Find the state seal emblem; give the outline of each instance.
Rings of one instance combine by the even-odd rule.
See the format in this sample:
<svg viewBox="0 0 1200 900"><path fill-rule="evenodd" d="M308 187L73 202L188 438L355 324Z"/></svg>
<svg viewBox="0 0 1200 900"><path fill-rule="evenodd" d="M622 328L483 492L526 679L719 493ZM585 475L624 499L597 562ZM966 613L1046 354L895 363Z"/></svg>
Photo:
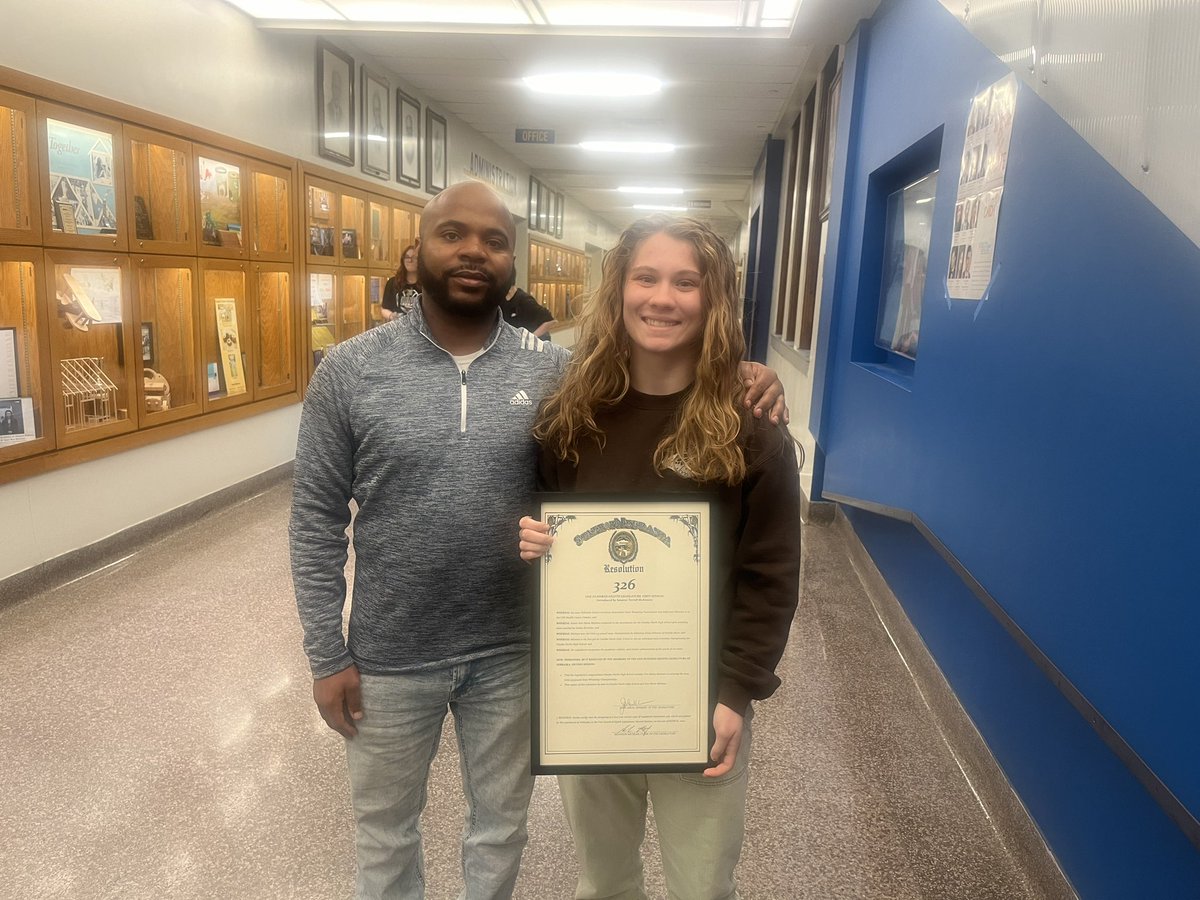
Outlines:
<svg viewBox="0 0 1200 900"><path fill-rule="evenodd" d="M615 531L610 539L609 546L609 551L613 560L620 564L627 564L636 558L638 551L638 544L637 539L633 532L626 530Z"/></svg>

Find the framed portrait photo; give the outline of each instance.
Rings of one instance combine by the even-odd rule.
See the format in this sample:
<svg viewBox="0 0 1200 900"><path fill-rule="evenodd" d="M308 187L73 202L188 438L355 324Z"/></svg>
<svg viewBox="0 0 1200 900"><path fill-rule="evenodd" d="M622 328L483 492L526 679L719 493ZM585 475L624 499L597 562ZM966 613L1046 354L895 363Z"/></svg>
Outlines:
<svg viewBox="0 0 1200 900"><path fill-rule="evenodd" d="M318 137L318 152L320 156L348 165L353 165L355 160L355 137L354 61L349 55L327 41L318 39L316 49L316 81Z"/></svg>
<svg viewBox="0 0 1200 900"><path fill-rule="evenodd" d="M421 108L419 102L398 89L396 94L397 102L397 181L408 186L420 188L421 184L420 165L421 126L420 120Z"/></svg>
<svg viewBox="0 0 1200 900"><path fill-rule="evenodd" d="M533 230L537 229L539 210L539 192L540 184L535 177L530 176L529 183L528 212L528 227Z"/></svg>
<svg viewBox="0 0 1200 900"><path fill-rule="evenodd" d="M445 118L433 112L430 108L426 106L426 192L436 194L447 187L448 175L448 151L447 128Z"/></svg>
<svg viewBox="0 0 1200 900"><path fill-rule="evenodd" d="M384 179L390 179L391 137L391 117L390 84L363 65L362 70L362 141L363 145L361 166L363 173Z"/></svg>

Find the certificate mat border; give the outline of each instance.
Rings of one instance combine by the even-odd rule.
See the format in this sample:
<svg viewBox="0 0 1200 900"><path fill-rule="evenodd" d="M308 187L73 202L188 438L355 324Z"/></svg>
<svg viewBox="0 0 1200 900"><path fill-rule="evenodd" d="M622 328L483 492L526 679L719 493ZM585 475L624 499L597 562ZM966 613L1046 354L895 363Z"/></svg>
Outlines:
<svg viewBox="0 0 1200 900"><path fill-rule="evenodd" d="M708 544L704 549L707 554L709 594L708 599L709 637L708 682L706 688L707 743L703 749L704 760L693 763L663 763L641 764L632 763L572 764L549 763L542 761L541 716L544 692L542 685L542 640L541 617L546 563L539 561L538 587L531 600L531 770L534 775L551 774L608 774L697 773L715 765L707 756L716 737L711 720L717 697L719 634L722 630L717 619L715 535L720 533L719 506L715 494L696 492L645 494L623 492L605 493L539 492L534 495L538 518L544 520L543 507L545 503L566 504L578 507L594 504L618 504L666 506L698 502L706 507Z"/></svg>

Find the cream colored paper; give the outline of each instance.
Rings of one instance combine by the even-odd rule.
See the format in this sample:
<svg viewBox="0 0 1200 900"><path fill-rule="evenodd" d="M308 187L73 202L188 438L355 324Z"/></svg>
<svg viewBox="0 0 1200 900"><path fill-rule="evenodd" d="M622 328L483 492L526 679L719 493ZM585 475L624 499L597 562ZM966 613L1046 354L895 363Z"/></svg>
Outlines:
<svg viewBox="0 0 1200 900"><path fill-rule="evenodd" d="M539 764L545 766L651 766L705 764L709 748L709 563L706 552L710 524L708 503L685 498L677 502L545 502L541 511L556 537L553 549L544 560L539 622L538 691Z"/></svg>
<svg viewBox="0 0 1200 900"><path fill-rule="evenodd" d="M236 300L229 298L215 299L219 350L226 387L226 395L231 396L246 393L246 385L241 353L236 310Z"/></svg>

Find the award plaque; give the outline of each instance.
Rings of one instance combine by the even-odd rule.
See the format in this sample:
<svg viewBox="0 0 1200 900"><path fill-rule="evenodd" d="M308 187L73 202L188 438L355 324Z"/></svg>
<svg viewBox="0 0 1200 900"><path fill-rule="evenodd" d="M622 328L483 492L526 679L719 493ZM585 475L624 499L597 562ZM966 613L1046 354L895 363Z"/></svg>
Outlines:
<svg viewBox="0 0 1200 900"><path fill-rule="evenodd" d="M710 767L715 676L711 606L713 502L708 496L681 493L642 496L539 494L539 518L549 524L555 544L540 562L540 587L533 612L532 765L534 774L622 772L695 772Z"/></svg>

